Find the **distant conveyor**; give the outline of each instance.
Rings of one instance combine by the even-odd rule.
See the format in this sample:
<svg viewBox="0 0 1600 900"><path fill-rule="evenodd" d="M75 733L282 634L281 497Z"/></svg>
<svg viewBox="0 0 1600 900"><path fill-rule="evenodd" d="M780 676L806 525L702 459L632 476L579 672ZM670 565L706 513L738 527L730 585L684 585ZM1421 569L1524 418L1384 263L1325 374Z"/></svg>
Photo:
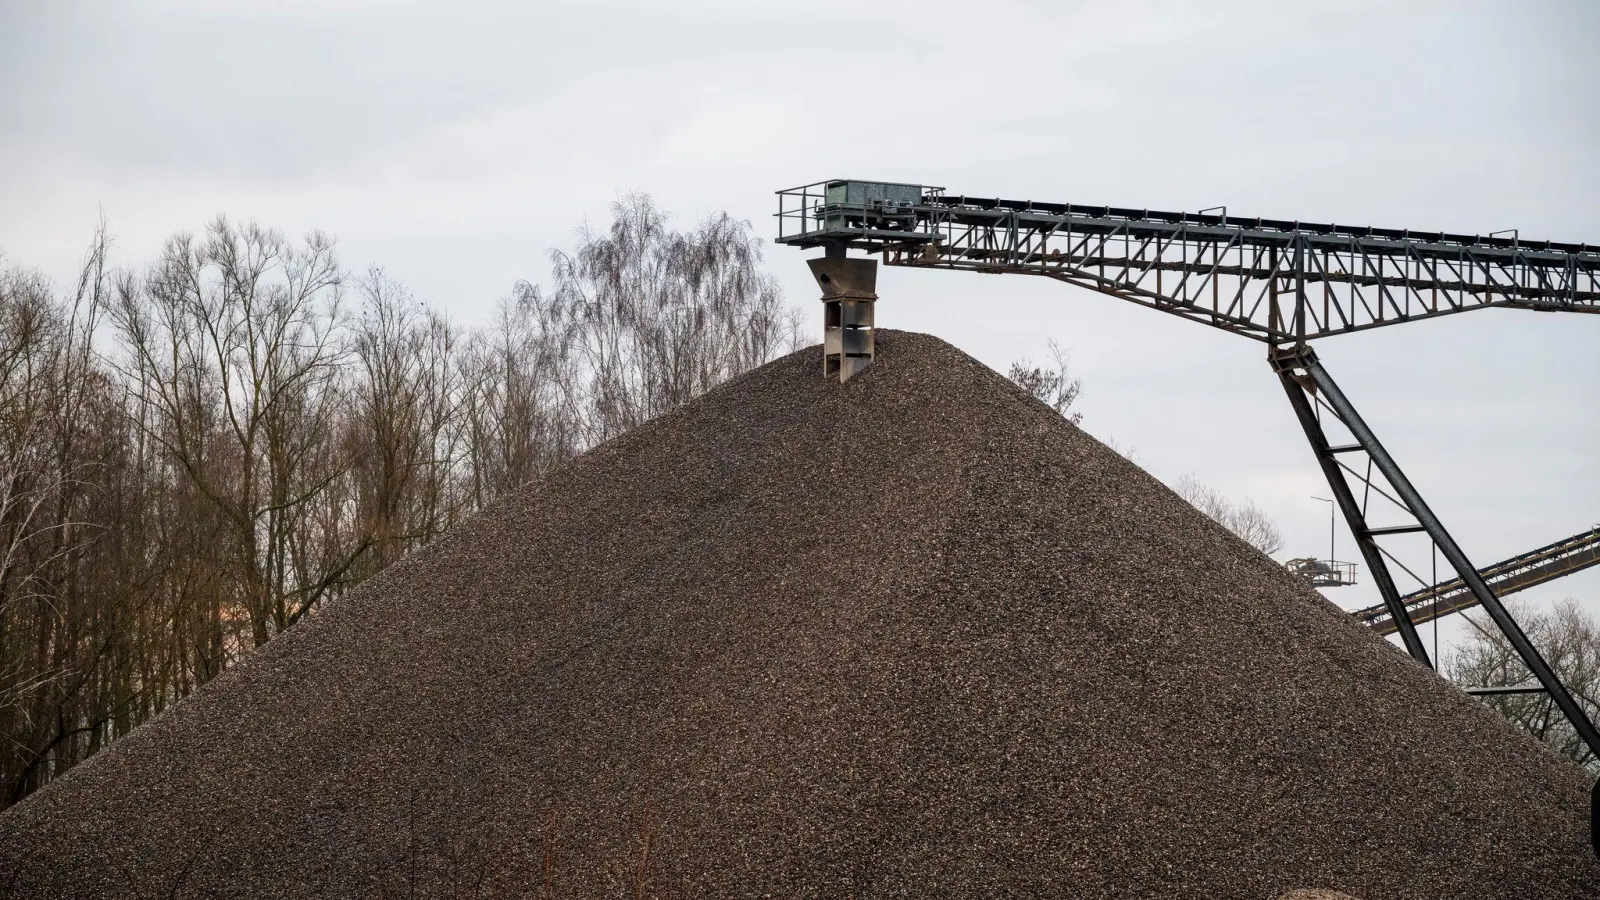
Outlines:
<svg viewBox="0 0 1600 900"><path fill-rule="evenodd" d="M1590 530L1493 564L1480 570L1480 574L1498 597L1541 584L1600 563L1600 526ZM1414 623L1420 624L1474 607L1480 602L1469 587L1459 577L1403 596L1402 601ZM1396 633L1398 629L1385 604L1379 604L1353 612L1355 617L1379 634L1386 636Z"/></svg>

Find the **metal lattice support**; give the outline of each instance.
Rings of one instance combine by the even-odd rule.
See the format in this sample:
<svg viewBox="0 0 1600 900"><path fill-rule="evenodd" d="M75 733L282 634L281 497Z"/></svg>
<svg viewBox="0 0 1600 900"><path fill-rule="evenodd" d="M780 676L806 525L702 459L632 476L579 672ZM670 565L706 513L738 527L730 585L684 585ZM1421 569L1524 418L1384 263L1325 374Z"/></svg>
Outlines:
<svg viewBox="0 0 1600 900"><path fill-rule="evenodd" d="M1315 356L1309 348L1299 347L1286 354L1272 357L1273 364L1333 494L1335 500L1349 526L1368 569L1408 653L1423 665L1432 667L1432 663L1398 590L1378 540L1379 534L1367 525L1364 504L1357 501L1338 455L1363 448L1360 444L1335 446L1331 443L1323 429L1316 408L1316 394L1320 387L1309 372L1309 366L1314 364ZM1362 423L1362 431L1371 436Z"/></svg>
<svg viewBox="0 0 1600 900"><path fill-rule="evenodd" d="M1408 652L1424 665L1432 665L1387 564L1392 557L1378 544L1381 537L1407 533L1425 533L1507 639L1540 686L1562 712L1589 749L1600 757L1600 733L1567 689L1379 441L1309 347L1302 345L1274 350L1270 358L1378 586L1385 605ZM1369 524L1365 504L1356 502L1347 474L1383 496L1412 519L1410 524L1376 527ZM1328 411L1351 435L1355 443L1340 445L1330 444L1317 409ZM1344 461L1344 457L1362 453L1390 488L1388 492Z"/></svg>
<svg viewBox="0 0 1600 900"><path fill-rule="evenodd" d="M779 243L802 247L841 246L882 255L885 264L1046 276L1277 345L1496 306L1552 311L1600 313L1600 249L1583 244L1232 216L946 195L943 189L894 183L834 180L779 192Z"/></svg>

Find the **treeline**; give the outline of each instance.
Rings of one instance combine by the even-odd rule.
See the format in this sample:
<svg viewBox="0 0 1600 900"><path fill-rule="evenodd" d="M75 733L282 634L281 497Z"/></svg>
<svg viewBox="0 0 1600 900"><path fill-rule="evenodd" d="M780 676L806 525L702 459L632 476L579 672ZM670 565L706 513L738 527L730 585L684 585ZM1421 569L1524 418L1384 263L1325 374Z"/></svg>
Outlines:
<svg viewBox="0 0 1600 900"><path fill-rule="evenodd" d="M203 684L305 616L509 490L538 479L559 463L797 345L799 319L761 268L759 245L748 224L719 214L686 232L674 231L647 196L619 201L607 232L581 231L572 252L553 252L549 287L518 283L486 327L465 329L376 269L355 275L342 268L331 239L317 233L295 242L270 229L218 219L200 235L179 234L144 268L112 267L103 230L93 242L75 290L60 296L43 276L15 266L0 266L0 807L16 802Z"/></svg>

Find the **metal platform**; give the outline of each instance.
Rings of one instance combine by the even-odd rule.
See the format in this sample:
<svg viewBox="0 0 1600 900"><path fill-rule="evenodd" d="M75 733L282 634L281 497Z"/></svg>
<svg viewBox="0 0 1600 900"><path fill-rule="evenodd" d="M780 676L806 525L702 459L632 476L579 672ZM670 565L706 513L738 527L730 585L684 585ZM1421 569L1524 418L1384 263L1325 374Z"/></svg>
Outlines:
<svg viewBox="0 0 1600 900"><path fill-rule="evenodd" d="M1308 558L1289 559L1284 565L1289 572L1303 579L1312 587L1326 588L1352 586L1356 584L1356 564L1329 559L1323 560Z"/></svg>

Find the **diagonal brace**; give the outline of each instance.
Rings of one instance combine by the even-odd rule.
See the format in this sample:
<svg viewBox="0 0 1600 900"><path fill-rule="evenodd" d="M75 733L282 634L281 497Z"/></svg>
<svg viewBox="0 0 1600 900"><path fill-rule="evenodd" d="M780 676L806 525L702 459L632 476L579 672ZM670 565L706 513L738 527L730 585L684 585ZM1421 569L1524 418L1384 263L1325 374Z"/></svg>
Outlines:
<svg viewBox="0 0 1600 900"><path fill-rule="evenodd" d="M1578 736L1595 755L1600 757L1600 732L1468 559L1321 364L1314 351L1303 345L1277 349L1271 358L1302 422L1358 540L1372 541L1372 532L1349 497L1348 486L1332 461L1320 424L1316 422L1306 392L1315 390L1362 447L1413 516L1504 635L1543 689L1570 722ZM1399 628L1409 652L1420 661L1426 662L1426 655L1405 606L1389 579L1388 589L1383 590L1385 603Z"/></svg>

